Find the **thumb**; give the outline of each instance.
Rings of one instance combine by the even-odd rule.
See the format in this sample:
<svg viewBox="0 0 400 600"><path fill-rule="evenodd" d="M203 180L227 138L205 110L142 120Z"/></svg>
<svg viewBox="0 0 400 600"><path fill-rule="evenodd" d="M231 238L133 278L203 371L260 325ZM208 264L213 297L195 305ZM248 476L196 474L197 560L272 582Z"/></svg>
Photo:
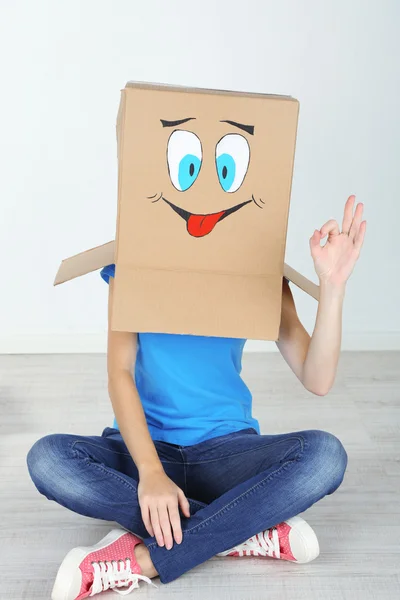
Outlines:
<svg viewBox="0 0 400 600"><path fill-rule="evenodd" d="M317 230L315 230L309 241L310 244L310 248L312 252L316 252L319 247L320 249L320 242L322 238L321 232Z"/></svg>
<svg viewBox="0 0 400 600"><path fill-rule="evenodd" d="M186 517L190 517L190 506L188 501L184 493L180 488L178 491L178 502L181 509L183 513Z"/></svg>

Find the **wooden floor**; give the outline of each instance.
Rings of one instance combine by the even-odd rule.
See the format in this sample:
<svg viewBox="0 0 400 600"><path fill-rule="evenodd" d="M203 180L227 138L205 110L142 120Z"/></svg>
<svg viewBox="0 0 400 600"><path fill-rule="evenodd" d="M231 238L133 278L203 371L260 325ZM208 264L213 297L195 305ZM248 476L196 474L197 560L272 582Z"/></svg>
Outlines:
<svg viewBox="0 0 400 600"><path fill-rule="evenodd" d="M143 598L237 600L253 599L296 600L393 600L400 597L400 353L343 353L337 383L328 397L321 398L310 395L301 388L278 354L246 355L244 362L244 377L254 394L254 414L259 418L263 432L273 433L314 428L329 430L341 439L349 453L349 468L343 485L333 496L326 498L306 512L306 518L315 529L320 541L321 555L315 562L301 566L274 560L254 559L214 558L172 583L155 589L145 586L131 595ZM106 390L105 359L102 355L30 355L24 356L0 356L0 482L1 539L0 550L0 598L6 600L49 600L54 577L60 561L71 547L95 543L109 531L110 524L78 516L40 496L29 479L24 457L34 441L47 433L64 431L85 434L99 434L104 426L111 424L111 412ZM120 598L117 594L107 593L104 598Z"/></svg>

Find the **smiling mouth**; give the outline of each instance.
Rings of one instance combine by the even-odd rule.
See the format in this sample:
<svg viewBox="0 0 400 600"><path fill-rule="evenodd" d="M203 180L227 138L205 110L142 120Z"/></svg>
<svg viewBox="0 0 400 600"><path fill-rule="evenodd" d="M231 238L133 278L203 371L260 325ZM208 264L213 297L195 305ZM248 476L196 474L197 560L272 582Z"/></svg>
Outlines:
<svg viewBox="0 0 400 600"><path fill-rule="evenodd" d="M193 214L175 205L163 197L161 198L179 215L186 221L188 233L194 237L202 237L209 234L214 228L216 224L228 216L232 214L244 206L254 201L252 200L248 200L237 205L229 209L210 214Z"/></svg>

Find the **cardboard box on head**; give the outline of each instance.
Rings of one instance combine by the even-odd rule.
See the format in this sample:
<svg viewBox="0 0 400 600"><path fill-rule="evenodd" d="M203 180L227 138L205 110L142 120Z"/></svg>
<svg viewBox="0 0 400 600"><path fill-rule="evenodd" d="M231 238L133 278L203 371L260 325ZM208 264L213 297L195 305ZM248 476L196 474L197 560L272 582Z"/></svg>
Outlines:
<svg viewBox="0 0 400 600"><path fill-rule="evenodd" d="M277 340L280 321L283 275L317 299L319 288L284 263L284 256L298 117L298 102L292 97L185 88L129 82L122 92L117 124L119 176L117 229L116 240L63 261L56 276L55 285L115 262L116 266L111 324L114 331L171 333L273 340Z"/></svg>

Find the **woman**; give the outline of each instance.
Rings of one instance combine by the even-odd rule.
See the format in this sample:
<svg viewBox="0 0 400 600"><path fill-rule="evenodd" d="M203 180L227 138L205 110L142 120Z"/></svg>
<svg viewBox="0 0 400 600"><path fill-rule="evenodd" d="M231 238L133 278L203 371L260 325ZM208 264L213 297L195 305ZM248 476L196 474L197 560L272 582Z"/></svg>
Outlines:
<svg viewBox="0 0 400 600"><path fill-rule="evenodd" d="M99 438L60 434L47 436L35 443L28 455L28 469L38 490L48 498L82 515L117 522L122 528L113 530L95 546L71 550L61 564L53 590L52 600L80 600L111 588L126 593L137 588L140 580L149 582L158 575L163 583L169 582L213 556L264 556L304 563L317 557L319 550L317 538L310 526L298 515L326 495L334 492L342 482L347 463L347 455L340 441L329 433L315 430L276 435L260 435L258 423L251 415L251 395L240 376L243 340L160 334L136 334L116 332L108 329L108 370L109 392L116 419L113 429L107 427ZM284 358L306 389L322 397L328 392L334 381L340 349L342 308L346 284L361 250L366 229L362 203L354 211L355 197L350 195L345 207L341 232L336 221L330 220L310 238L310 248L320 286L320 298L314 331L310 338L298 318L288 282L283 281L281 325L277 345ZM114 265L102 270L102 277L109 282L109 307L112 301ZM319 244L328 235L326 245Z"/></svg>

